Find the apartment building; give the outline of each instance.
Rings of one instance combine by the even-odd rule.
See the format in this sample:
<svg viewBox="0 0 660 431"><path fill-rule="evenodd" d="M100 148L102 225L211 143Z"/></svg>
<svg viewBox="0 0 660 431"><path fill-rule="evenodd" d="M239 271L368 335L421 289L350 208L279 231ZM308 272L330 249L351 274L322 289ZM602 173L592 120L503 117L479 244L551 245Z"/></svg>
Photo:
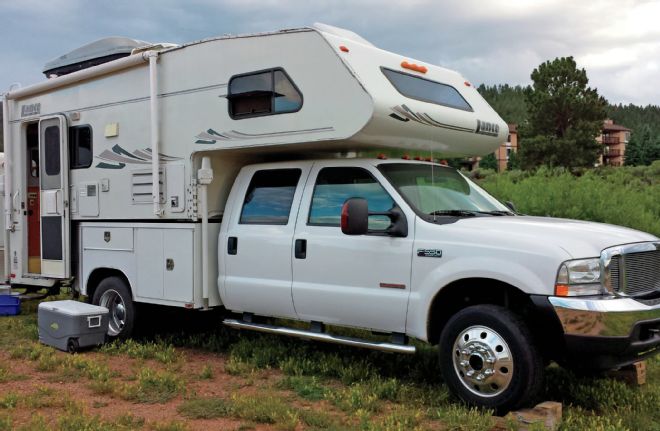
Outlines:
<svg viewBox="0 0 660 431"><path fill-rule="evenodd" d="M603 145L603 154L598 161L598 165L620 166L624 165L625 148L630 139L631 134L631 130L621 125L615 124L612 119L605 119L601 133L602 134L595 139Z"/></svg>

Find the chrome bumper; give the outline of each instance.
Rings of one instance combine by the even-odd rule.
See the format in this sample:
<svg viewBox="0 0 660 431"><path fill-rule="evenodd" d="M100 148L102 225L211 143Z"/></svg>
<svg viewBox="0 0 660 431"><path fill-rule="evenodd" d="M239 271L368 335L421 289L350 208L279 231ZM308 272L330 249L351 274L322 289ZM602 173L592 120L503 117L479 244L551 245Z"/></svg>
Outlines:
<svg viewBox="0 0 660 431"><path fill-rule="evenodd" d="M650 330L655 330L660 327L660 304L650 306L630 298L611 297L597 298L557 297L548 297L560 321L566 335L573 335L599 337L629 337L639 322L648 322ZM653 333L651 338L660 337L660 333Z"/></svg>

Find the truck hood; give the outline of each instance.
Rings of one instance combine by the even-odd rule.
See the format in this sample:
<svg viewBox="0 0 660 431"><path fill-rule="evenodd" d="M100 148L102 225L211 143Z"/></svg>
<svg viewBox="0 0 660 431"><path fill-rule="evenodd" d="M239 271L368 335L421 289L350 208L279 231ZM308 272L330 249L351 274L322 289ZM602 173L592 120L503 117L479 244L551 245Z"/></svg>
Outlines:
<svg viewBox="0 0 660 431"><path fill-rule="evenodd" d="M603 249L614 246L623 244L658 240L658 238L650 234L629 228L608 224L557 218L524 216L504 216L500 217L482 217L466 218L455 223L466 229L482 231L499 232L502 238L507 238L512 241L533 239L540 243L547 245L555 245L561 248L574 258L598 257Z"/></svg>

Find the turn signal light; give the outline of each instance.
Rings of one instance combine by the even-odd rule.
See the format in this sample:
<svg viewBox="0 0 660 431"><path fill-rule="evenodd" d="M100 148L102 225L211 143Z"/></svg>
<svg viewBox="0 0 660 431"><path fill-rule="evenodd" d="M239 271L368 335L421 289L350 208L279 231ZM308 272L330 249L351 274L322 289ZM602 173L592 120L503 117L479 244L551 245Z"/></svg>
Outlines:
<svg viewBox="0 0 660 431"><path fill-rule="evenodd" d="M428 69L424 66L418 65L414 63L409 63L406 61L401 62L401 67L407 69L422 73L427 73Z"/></svg>
<svg viewBox="0 0 660 431"><path fill-rule="evenodd" d="M555 287L555 295L558 296L564 296L564 297L569 295L569 286L564 284L556 284Z"/></svg>

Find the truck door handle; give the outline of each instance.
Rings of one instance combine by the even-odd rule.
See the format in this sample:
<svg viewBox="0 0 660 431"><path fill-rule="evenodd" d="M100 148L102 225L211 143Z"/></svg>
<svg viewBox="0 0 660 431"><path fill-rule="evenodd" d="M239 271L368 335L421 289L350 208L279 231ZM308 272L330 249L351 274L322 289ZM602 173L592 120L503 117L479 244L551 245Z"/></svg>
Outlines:
<svg viewBox="0 0 660 431"><path fill-rule="evenodd" d="M237 237L229 237L228 240L227 247L227 251L229 255L236 255L237 253L237 247L238 241Z"/></svg>
<svg viewBox="0 0 660 431"><path fill-rule="evenodd" d="M294 254L296 259L306 259L307 241L304 239L297 239L295 242L295 252Z"/></svg>

